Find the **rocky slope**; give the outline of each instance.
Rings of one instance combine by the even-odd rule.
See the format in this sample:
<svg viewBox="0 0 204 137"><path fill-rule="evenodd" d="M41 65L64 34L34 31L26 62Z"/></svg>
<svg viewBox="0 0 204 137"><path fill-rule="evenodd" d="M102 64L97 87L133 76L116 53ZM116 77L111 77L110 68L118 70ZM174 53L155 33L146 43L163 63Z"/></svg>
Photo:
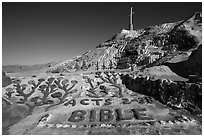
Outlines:
<svg viewBox="0 0 204 137"><path fill-rule="evenodd" d="M93 50L87 52L82 55L55 65L53 67L49 68L47 72L57 73L60 72L70 72L82 69L83 70L96 70L117 68L122 69L138 66L145 66L158 65L170 60L175 56L188 52L186 55L186 59L190 55L192 51L196 49L202 42L202 16L200 12L194 13L194 15L187 19L173 23L167 23L159 25L154 26L150 26L144 29L129 31L124 29L109 40L105 41L104 43L100 44Z"/></svg>

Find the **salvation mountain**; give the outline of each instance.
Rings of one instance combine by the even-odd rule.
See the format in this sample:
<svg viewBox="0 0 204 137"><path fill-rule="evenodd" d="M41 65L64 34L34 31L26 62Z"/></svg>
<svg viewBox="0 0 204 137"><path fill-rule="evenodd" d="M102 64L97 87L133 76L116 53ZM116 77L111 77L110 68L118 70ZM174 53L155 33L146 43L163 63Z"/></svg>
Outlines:
<svg viewBox="0 0 204 137"><path fill-rule="evenodd" d="M101 135L167 135L165 134L175 135L202 134L202 84L201 80L202 74L202 30L201 13L196 13L188 19L181 21L148 27L144 29L129 31L124 29L109 40L97 46L96 48L70 60L30 66L17 65L4 67L2 75L2 134L17 135L50 135L54 134L75 135ZM20 73L12 73L16 71Z"/></svg>
<svg viewBox="0 0 204 137"><path fill-rule="evenodd" d="M71 72L81 70L103 70L112 69L143 68L160 65L164 64L171 68L175 64L179 62L184 62L183 69L189 74L196 73L197 75L201 75L201 60L194 59L197 63L194 65L192 65L193 61L188 61L188 57L190 56L192 52L196 52L196 50L200 50L202 45L202 12L197 12L188 19L172 23L167 23L159 25L151 26L142 29L130 31L128 30L122 29L122 31L103 43L98 45L95 49L89 51L80 56L78 56L70 60L63 61L54 65L47 70L48 73L54 73ZM179 74L185 77L188 77L184 74L180 74L183 70L178 70ZM175 71L177 74L177 70L172 70Z"/></svg>

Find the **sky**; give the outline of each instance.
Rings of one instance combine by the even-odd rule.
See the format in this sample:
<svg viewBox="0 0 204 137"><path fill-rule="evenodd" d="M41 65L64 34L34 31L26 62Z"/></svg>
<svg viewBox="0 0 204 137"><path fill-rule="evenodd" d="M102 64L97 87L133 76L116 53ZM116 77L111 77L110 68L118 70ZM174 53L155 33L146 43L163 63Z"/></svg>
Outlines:
<svg viewBox="0 0 204 137"><path fill-rule="evenodd" d="M112 37L123 29L128 29L129 23L129 17L130 7L133 7L134 14L133 15L134 30L160 24L174 22L187 19L196 12L202 12L202 2L191 2L173 3L165 2L161 3L157 2L149 3L151 2L104 2L106 3L97 2L93 3L89 2L84 3L80 2L75 3L71 2L29 2L25 3L21 2L2 2L2 65L12 65L17 64L26 65L41 64L50 62L67 60L84 53L87 51L95 49L98 44L102 43Z"/></svg>

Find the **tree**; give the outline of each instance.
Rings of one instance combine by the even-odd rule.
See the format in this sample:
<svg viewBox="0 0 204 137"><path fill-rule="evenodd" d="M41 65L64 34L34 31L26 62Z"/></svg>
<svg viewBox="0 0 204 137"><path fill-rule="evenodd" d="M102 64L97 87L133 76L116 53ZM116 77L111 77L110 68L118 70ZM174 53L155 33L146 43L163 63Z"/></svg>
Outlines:
<svg viewBox="0 0 204 137"><path fill-rule="evenodd" d="M121 57L123 58L119 58L117 64L117 69L126 69L130 67L129 63L130 65L129 61L130 62L128 57Z"/></svg>
<svg viewBox="0 0 204 137"><path fill-rule="evenodd" d="M106 69L105 62L103 60L102 68L103 70Z"/></svg>
<svg viewBox="0 0 204 137"><path fill-rule="evenodd" d="M96 62L96 69L98 72L99 68L99 64L97 60Z"/></svg>
<svg viewBox="0 0 204 137"><path fill-rule="evenodd" d="M113 69L113 63L111 59L109 63L109 68L110 70Z"/></svg>
<svg viewBox="0 0 204 137"><path fill-rule="evenodd" d="M74 68L74 69L79 70L80 68L79 64L77 63L79 62L76 62Z"/></svg>
<svg viewBox="0 0 204 137"><path fill-rule="evenodd" d="M83 59L81 69L83 70L87 70L88 69L87 66L85 59L84 61Z"/></svg>
<svg viewBox="0 0 204 137"><path fill-rule="evenodd" d="M134 71L134 64L137 64L138 63L137 56L137 55L130 57L130 58L131 71Z"/></svg>
<svg viewBox="0 0 204 137"><path fill-rule="evenodd" d="M91 67L91 66L90 62L87 69Z"/></svg>
<svg viewBox="0 0 204 137"><path fill-rule="evenodd" d="M191 35L185 30L177 30L173 32L169 35L169 39L168 40L170 44L177 44L178 46L178 50L185 51L190 49L196 47L197 43L196 38L195 40L195 36Z"/></svg>
<svg viewBox="0 0 204 137"><path fill-rule="evenodd" d="M125 54L128 55L130 62L131 67L131 71L134 71L134 64L137 64L138 62L138 51L135 49L131 50L129 50L128 53Z"/></svg>

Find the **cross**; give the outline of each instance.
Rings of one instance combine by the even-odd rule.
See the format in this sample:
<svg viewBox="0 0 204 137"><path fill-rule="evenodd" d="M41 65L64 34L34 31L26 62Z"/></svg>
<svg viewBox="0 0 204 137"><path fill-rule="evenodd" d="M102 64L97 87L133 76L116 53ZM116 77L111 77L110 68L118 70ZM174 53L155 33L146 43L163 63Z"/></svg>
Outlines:
<svg viewBox="0 0 204 137"><path fill-rule="evenodd" d="M131 6L130 16L129 14L130 18L130 21L129 28L131 32L133 30L133 26L132 19L133 21L133 16L132 16L134 12L133 13L132 8Z"/></svg>

